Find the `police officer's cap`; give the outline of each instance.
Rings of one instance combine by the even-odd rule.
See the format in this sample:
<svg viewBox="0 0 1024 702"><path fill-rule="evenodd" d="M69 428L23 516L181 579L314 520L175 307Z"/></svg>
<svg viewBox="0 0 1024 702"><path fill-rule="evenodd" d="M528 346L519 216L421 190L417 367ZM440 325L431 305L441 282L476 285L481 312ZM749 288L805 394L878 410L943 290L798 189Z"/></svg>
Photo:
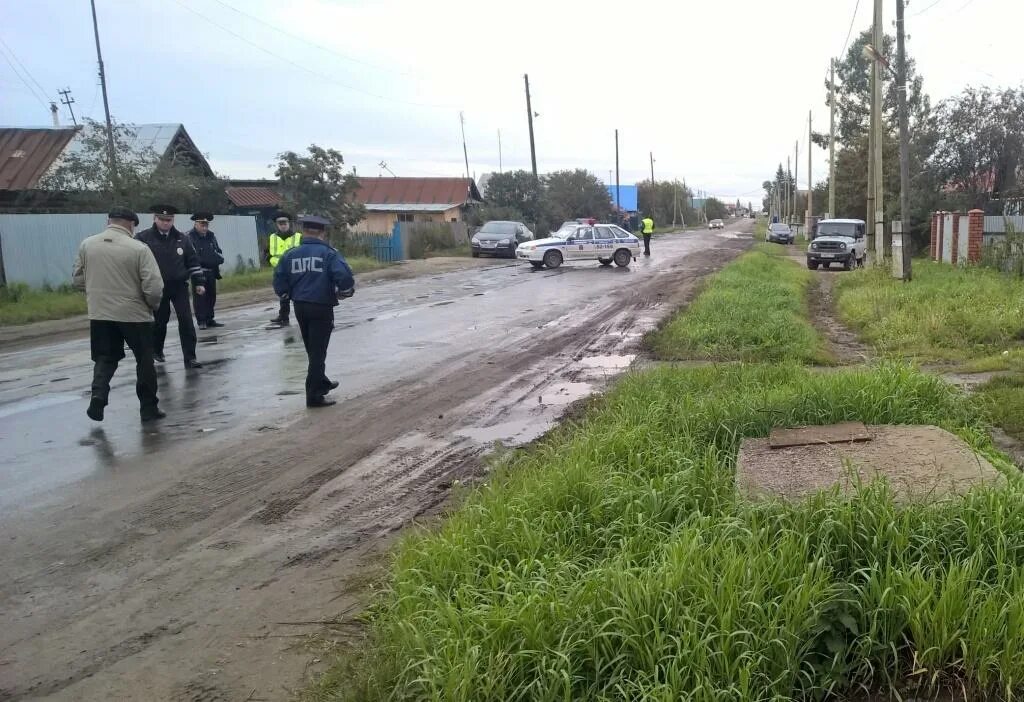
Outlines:
<svg viewBox="0 0 1024 702"><path fill-rule="evenodd" d="M191 215L190 219L195 222L209 222L213 220L215 216L211 213L206 211L199 211Z"/></svg>
<svg viewBox="0 0 1024 702"><path fill-rule="evenodd" d="M131 209L124 207L112 207L108 214L108 218L113 219L118 219L128 221L132 221L135 225L139 225L139 219L136 213Z"/></svg>
<svg viewBox="0 0 1024 702"><path fill-rule="evenodd" d="M283 210L278 210L274 213L273 218L274 220L285 219L291 220L292 218L291 214Z"/></svg>
<svg viewBox="0 0 1024 702"><path fill-rule="evenodd" d="M178 213L177 208L172 205L160 204L150 206L150 210L154 215L161 216L173 216Z"/></svg>
<svg viewBox="0 0 1024 702"><path fill-rule="evenodd" d="M329 219L323 217L311 215L307 215L302 217L300 221L303 228L318 231L322 231L332 224Z"/></svg>

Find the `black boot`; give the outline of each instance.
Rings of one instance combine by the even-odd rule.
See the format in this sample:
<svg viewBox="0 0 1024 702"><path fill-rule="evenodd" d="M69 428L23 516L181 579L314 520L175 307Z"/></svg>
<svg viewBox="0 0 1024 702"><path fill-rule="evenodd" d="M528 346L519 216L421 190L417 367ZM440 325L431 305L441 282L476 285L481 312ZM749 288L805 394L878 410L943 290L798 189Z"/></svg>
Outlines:
<svg viewBox="0 0 1024 702"><path fill-rule="evenodd" d="M322 396L314 398L307 399L306 406L310 408L318 408L332 406L337 404L335 400L326 398Z"/></svg>
<svg viewBox="0 0 1024 702"><path fill-rule="evenodd" d="M148 422L165 418L167 414L157 408L148 408L140 410L140 417L142 422Z"/></svg>
<svg viewBox="0 0 1024 702"><path fill-rule="evenodd" d="M88 417L93 420L99 422L103 421L104 417L104 409L106 402L99 398L93 397L86 412Z"/></svg>

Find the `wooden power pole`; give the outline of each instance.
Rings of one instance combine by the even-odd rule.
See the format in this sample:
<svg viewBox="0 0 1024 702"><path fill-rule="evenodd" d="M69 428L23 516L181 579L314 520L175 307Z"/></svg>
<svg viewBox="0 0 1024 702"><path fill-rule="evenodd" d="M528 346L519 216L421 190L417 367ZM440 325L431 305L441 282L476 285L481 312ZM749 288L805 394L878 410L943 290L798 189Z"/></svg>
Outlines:
<svg viewBox="0 0 1024 702"><path fill-rule="evenodd" d="M880 60L883 44L883 0L874 0L873 46L879 57L872 61L873 88L872 92L873 132L873 172L874 176L873 211L869 214L872 218L876 239L876 253L879 264L883 261L888 248L886 238L884 216L883 126L882 99L883 75Z"/></svg>
<svg viewBox="0 0 1024 702"><path fill-rule="evenodd" d="M813 189L812 166L812 155L813 151L811 147L813 134L812 123L812 112L809 110L808 121L808 132L809 136L808 149L808 171L807 175L808 185L808 190L805 219L805 236L810 239L813 214Z"/></svg>
<svg viewBox="0 0 1024 702"><path fill-rule="evenodd" d="M535 181L538 179L538 173L536 156L532 106L528 74L524 74L525 89L526 97L530 143L532 171Z"/></svg>
<svg viewBox="0 0 1024 702"><path fill-rule="evenodd" d="M904 0L896 0L897 54L897 80L899 124L900 191L900 219L901 223L900 244L902 264L899 277L909 282L912 278L911 264L910 235L911 228L909 202L910 196L909 155L909 136L907 94L907 78L905 44L905 25Z"/></svg>
<svg viewBox="0 0 1024 702"><path fill-rule="evenodd" d="M829 158L830 165L829 176L829 190L828 213L828 217L836 217L836 210L835 200L836 196L835 151L835 59L832 58L830 68L830 125Z"/></svg>
<svg viewBox="0 0 1024 702"><path fill-rule="evenodd" d="M109 174L112 187L115 192L119 192L119 180L117 170L116 157L112 121L109 108L108 96L98 28L95 0L91 0L91 9L94 28L94 32L99 74L105 114L107 136L108 158Z"/></svg>

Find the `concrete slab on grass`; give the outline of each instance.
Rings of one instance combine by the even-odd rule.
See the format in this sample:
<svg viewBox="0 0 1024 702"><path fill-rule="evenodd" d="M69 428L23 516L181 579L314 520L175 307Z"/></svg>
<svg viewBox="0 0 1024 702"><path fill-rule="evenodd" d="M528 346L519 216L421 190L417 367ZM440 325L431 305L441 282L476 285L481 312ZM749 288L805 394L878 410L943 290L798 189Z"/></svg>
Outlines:
<svg viewBox="0 0 1024 702"><path fill-rule="evenodd" d="M880 426L865 427L873 440L867 441L771 448L767 438L753 438L742 441L737 461L737 488L746 496L759 497L801 498L839 484L842 491L849 492L858 479L866 483L880 476L886 478L899 499L938 499L951 494L962 494L976 484L1003 480L1002 476L988 461L974 453L961 439L942 429L932 426Z"/></svg>
<svg viewBox="0 0 1024 702"><path fill-rule="evenodd" d="M865 425L860 422L846 422L837 424L791 428L779 428L773 429L769 436L769 445L773 448L778 448L819 444L829 444L862 441L868 441L872 438Z"/></svg>

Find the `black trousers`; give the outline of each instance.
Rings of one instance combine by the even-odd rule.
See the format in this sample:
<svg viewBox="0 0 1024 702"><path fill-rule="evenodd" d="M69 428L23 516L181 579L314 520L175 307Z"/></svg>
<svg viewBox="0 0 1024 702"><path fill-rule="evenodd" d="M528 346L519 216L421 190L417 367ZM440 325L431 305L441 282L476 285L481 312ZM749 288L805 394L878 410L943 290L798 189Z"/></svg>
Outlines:
<svg viewBox="0 0 1024 702"><path fill-rule="evenodd" d="M184 360L194 360L196 356L196 350L197 338L189 302L188 285L187 281L165 282L163 294L160 305L155 314L154 347L154 352L163 355L171 306L173 305L178 324L178 329Z"/></svg>
<svg viewBox="0 0 1024 702"><path fill-rule="evenodd" d="M282 299L280 302L278 318L283 321L289 321L290 317L290 299ZM298 314L297 307L298 303L296 303L296 317Z"/></svg>
<svg viewBox="0 0 1024 702"><path fill-rule="evenodd" d="M647 256L650 254L650 243L652 235L650 234L643 234L644 248L644 252Z"/></svg>
<svg viewBox="0 0 1024 702"><path fill-rule="evenodd" d="M217 292L217 282L214 271L206 271L207 278L205 285L205 295L198 295L193 288L193 303L197 322L201 324L214 321Z"/></svg>
<svg viewBox="0 0 1024 702"><path fill-rule="evenodd" d="M153 334L153 322L136 323L90 320L91 357L94 362L94 373L92 385L92 398L99 401L105 406L108 402L111 381L120 361L125 357L124 346L126 342L136 359L136 391L142 412L156 409L158 404L157 394L158 384L154 363Z"/></svg>
<svg viewBox="0 0 1024 702"><path fill-rule="evenodd" d="M330 388L330 382L325 373L326 356L333 328L334 314L332 305L295 301L296 316L308 358L308 368L305 386L307 401L321 398Z"/></svg>

